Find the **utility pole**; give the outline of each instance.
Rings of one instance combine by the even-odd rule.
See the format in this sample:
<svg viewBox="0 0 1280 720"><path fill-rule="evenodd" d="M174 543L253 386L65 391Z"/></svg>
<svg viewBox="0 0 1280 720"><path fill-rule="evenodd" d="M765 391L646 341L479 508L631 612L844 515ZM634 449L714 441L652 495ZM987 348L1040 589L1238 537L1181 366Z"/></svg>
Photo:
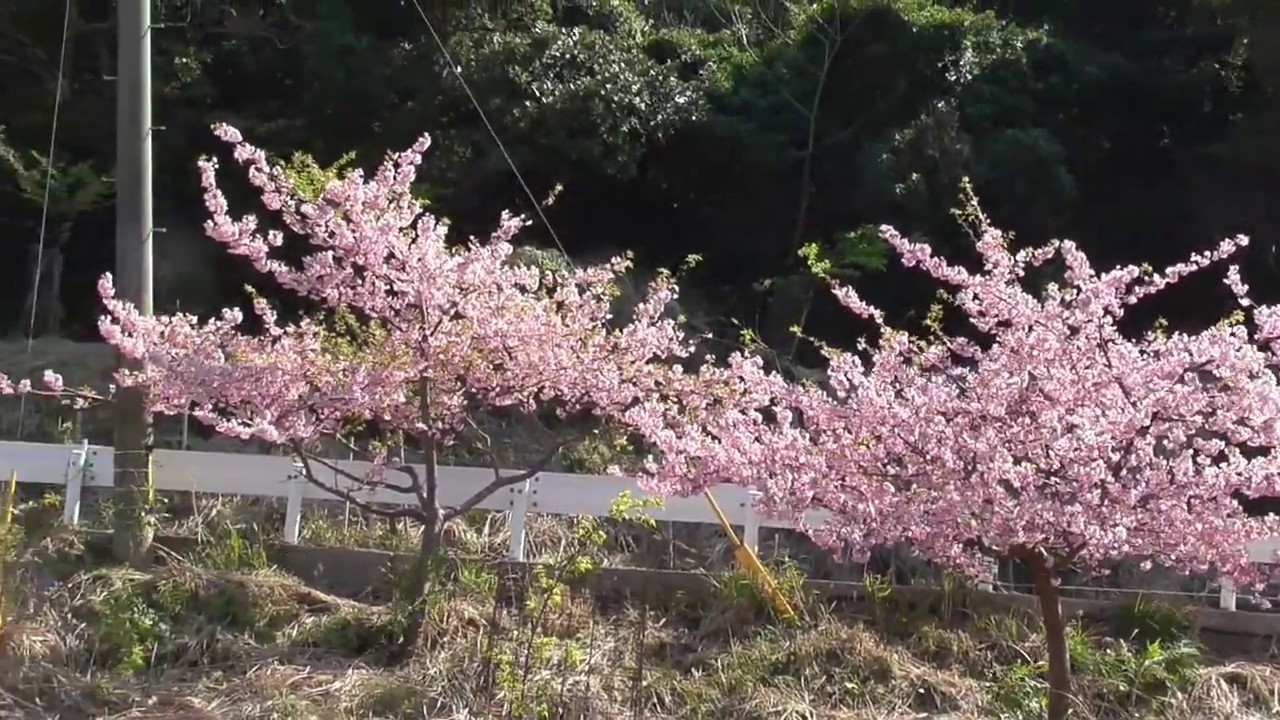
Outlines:
<svg viewBox="0 0 1280 720"><path fill-rule="evenodd" d="M151 41L150 0L118 0L116 236L115 241L116 288L120 298L134 304L143 315L152 315L152 254L153 214L152 202ZM121 387L115 402L114 481L115 498L113 550L117 560L138 566L149 562L152 533L150 507L153 499L150 484L151 425L143 388ZM135 362L118 355L120 369L139 370Z"/></svg>

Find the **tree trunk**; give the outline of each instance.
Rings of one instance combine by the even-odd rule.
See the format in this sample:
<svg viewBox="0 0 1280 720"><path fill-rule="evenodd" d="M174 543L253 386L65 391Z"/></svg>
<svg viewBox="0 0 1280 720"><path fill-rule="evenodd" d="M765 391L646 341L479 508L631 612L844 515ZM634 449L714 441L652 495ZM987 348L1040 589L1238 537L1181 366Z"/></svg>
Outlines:
<svg viewBox="0 0 1280 720"><path fill-rule="evenodd" d="M1070 658L1066 640L1066 625L1062 614L1059 589L1054 582L1053 572L1044 556L1038 553L1031 556L1030 565L1034 587L1039 601L1046 638L1048 657L1048 679L1050 690L1047 720L1065 720L1071 712L1071 679Z"/></svg>
<svg viewBox="0 0 1280 720"><path fill-rule="evenodd" d="M413 605L400 646L395 651L393 660L403 664L413 658L418 649L426 620L426 596L433 569L442 550L444 518L438 499L438 447L436 438L429 429L421 435L424 470L420 485L416 487L419 504L423 512L423 527L418 556L410 573L407 586L403 590ZM427 378L423 376L418 382L420 420L425 428L431 428L431 388Z"/></svg>
<svg viewBox="0 0 1280 720"><path fill-rule="evenodd" d="M438 501L438 443L431 430L431 388L427 377L418 380L420 421L426 429L421 436L424 470L420 485L416 485L415 489L422 512L423 528L418 555L411 570L406 586L402 590L405 594L404 599L413 603L401 643L393 654L393 662L404 663L412 659L417 651L425 624L427 611L426 597L429 583L440 556L443 545L444 513Z"/></svg>
<svg viewBox="0 0 1280 720"><path fill-rule="evenodd" d="M398 663L408 662L414 657L419 647L427 616L426 598L433 572L441 553L443 532L442 512L439 507L427 508L418 554L413 563L403 591L406 596L402 599L413 604L401 642L393 654L393 660Z"/></svg>

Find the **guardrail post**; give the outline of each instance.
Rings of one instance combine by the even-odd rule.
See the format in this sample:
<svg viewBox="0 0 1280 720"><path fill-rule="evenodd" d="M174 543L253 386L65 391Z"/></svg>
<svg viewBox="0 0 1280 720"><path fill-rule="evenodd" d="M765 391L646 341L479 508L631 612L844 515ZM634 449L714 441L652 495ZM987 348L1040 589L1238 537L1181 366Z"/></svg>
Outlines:
<svg viewBox="0 0 1280 720"><path fill-rule="evenodd" d="M510 518L509 522L510 536L508 559L516 561L523 561L526 537L526 521L529 504L529 497L532 492L532 480L528 480L521 484L510 488Z"/></svg>
<svg viewBox="0 0 1280 720"><path fill-rule="evenodd" d="M82 440L79 447L71 452L64 477L65 483L64 507L63 520L64 524L73 527L78 525L83 491L83 480L89 453L87 440Z"/></svg>
<svg viewBox="0 0 1280 720"><path fill-rule="evenodd" d="M995 583L999 580L999 564L997 560L987 558L985 562L991 573L986 580L977 582L976 586L978 590L986 592L994 592Z"/></svg>
<svg viewBox="0 0 1280 720"><path fill-rule="evenodd" d="M289 544L297 544L299 538L302 512L303 486L303 468L300 461L294 460L294 470L287 478L287 492L286 513L283 534L283 542Z"/></svg>
<svg viewBox="0 0 1280 720"><path fill-rule="evenodd" d="M759 492L749 490L749 501L742 503L743 517L743 529L741 541L754 554L758 555L759 535L759 517L754 508L755 499L760 496Z"/></svg>
<svg viewBox="0 0 1280 720"><path fill-rule="evenodd" d="M1237 599L1236 590L1233 582L1229 579L1223 578L1220 582L1219 603L1219 607L1224 610L1235 611Z"/></svg>

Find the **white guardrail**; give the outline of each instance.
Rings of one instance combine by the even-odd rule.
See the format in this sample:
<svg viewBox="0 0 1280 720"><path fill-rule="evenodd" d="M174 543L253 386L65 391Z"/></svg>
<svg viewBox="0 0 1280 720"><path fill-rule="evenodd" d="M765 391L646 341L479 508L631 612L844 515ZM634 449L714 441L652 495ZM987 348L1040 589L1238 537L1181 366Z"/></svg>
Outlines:
<svg viewBox="0 0 1280 720"><path fill-rule="evenodd" d="M338 500L336 496L302 479L296 461L290 456L167 450L153 451L153 473L156 490L193 492L287 499L283 542L298 543L303 500ZM607 517L617 498L626 491L638 499L647 497L634 478L544 472L523 483L503 489L482 501L476 508L510 513L511 538L508 555L513 560L524 560L526 518L528 513ZM113 449L108 446L0 442L0 481L16 470L19 483L65 487L64 522L74 527L79 521L82 488L113 486ZM756 550L760 527L795 528L794 523L755 513L753 492L739 486L721 485L712 491L730 522L741 526L743 543ZM493 479L491 469L444 466L439 468L439 501L443 507L456 507ZM719 523L705 498L697 495L688 498L664 497L661 506L646 510L655 520L711 524ZM410 496L384 488L371 492L336 472L313 464L320 481L348 491L363 501L391 505L403 505L417 501ZM1261 563L1276 563L1280 537L1254 543L1249 549L1253 561ZM370 468L369 462L329 461L359 478ZM1219 606L1234 611L1237 595L1229 583L1222 583ZM819 523L824 513L816 512L808 518Z"/></svg>

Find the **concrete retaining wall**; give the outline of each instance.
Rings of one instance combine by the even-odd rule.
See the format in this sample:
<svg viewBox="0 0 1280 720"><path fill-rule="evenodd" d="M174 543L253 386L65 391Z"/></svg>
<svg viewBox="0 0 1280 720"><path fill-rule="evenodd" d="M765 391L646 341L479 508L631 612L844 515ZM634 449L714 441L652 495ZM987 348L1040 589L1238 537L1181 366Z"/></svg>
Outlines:
<svg viewBox="0 0 1280 720"><path fill-rule="evenodd" d="M376 550L276 545L267 547L268 559L283 570L331 593L352 597L387 595L389 579L395 577L413 558L408 554ZM607 567L593 574L587 581L592 589L613 596L651 597L700 596L714 591L716 578L708 574L684 571ZM1161 602L1187 605L1197 630L1230 635L1280 639L1280 614L1228 611L1192 605L1189 598L1162 596ZM1037 599L1031 595L971 590L966 597L966 607L979 614L1004 614L1016 608L1038 613ZM855 582L808 580L805 588L828 599L860 602L868 600L865 584ZM1062 598L1063 613L1101 619L1110 616L1123 602L1096 599ZM897 586L893 588L894 601L926 607L941 606L943 589L923 586ZM156 545L177 555L187 555L198 547L194 537L165 536L156 538ZM501 562L498 567L501 573L519 577L528 573L534 563ZM109 534L93 531L89 543L106 552L109 548Z"/></svg>

